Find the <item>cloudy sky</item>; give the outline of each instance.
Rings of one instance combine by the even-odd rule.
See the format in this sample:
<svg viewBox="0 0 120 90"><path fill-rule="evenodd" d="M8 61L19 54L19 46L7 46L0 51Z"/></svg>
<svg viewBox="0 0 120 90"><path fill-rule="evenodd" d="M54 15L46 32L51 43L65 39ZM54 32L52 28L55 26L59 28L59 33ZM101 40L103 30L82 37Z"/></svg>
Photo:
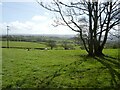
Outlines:
<svg viewBox="0 0 120 90"><path fill-rule="evenodd" d="M52 12L48 11L43 8L34 0L22 0L24 1L16 0L3 0L1 4L0 2L0 9L2 9L2 14L1 19L2 17L2 22L0 24L0 29L2 30L2 34L6 34L6 26L9 26L9 34L76 34L75 32L71 31L68 27L62 26L55 27L51 24L53 24L53 20L54 14Z"/></svg>

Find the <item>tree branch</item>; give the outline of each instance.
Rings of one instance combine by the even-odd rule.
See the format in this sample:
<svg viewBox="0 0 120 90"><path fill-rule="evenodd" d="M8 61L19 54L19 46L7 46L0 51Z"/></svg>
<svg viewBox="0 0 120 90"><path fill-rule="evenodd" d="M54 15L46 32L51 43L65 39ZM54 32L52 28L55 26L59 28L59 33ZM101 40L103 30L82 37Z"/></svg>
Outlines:
<svg viewBox="0 0 120 90"><path fill-rule="evenodd" d="M59 12L63 20L69 28L76 32L79 32L79 30L76 30L69 25L63 16L60 8L58 3L56 2L57 7L58 5Z"/></svg>

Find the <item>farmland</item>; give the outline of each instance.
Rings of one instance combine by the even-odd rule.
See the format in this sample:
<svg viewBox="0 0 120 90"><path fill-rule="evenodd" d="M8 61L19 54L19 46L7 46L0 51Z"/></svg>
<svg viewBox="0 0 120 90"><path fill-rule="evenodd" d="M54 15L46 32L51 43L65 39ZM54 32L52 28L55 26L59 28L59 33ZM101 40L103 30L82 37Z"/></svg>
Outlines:
<svg viewBox="0 0 120 90"><path fill-rule="evenodd" d="M22 42L10 41L9 43L9 47L18 47L31 48L37 48L41 47L42 48L47 46L43 43L39 43L27 42ZM5 41L3 41L2 44L3 47L7 47L7 42Z"/></svg>
<svg viewBox="0 0 120 90"><path fill-rule="evenodd" d="M42 48L46 48L51 49L49 48L51 47L47 46L47 42L29 42L21 41L23 42L13 41L9 41L9 47L12 48L24 48L22 49L27 48L34 49L39 48L37 49ZM61 43L55 43L58 45L53 49L58 50L62 50L65 48L61 47ZM2 47L7 47L7 41L2 41L1 44L2 42ZM80 49L80 47L78 44L77 46L73 45L74 48L76 49Z"/></svg>
<svg viewBox="0 0 120 90"><path fill-rule="evenodd" d="M107 56L103 58L97 58L99 57L91 58L86 56L87 54L85 50L32 50L28 51L24 49L20 49L4 48L2 52L3 59L2 70L3 70L2 75L2 88L110 88L119 88L120 82L120 63L118 59L117 60L118 54L118 50L116 49L105 49L104 52Z"/></svg>
<svg viewBox="0 0 120 90"><path fill-rule="evenodd" d="M52 90L57 89L87 90L120 90L120 34L119 26L120 22L120 12L119 7L120 3L119 0L84 0L76 0L78 1L70 0L35 0L35 2L27 2L24 0L21 4L21 0L16 1L14 2L5 0L7 1L3 3L0 1L0 5L2 9L2 21L0 24L1 28L0 43L0 54L1 58L0 63L0 89L5 90L22 90L26 89L28 90L35 89L39 89L43 90L48 89Z"/></svg>

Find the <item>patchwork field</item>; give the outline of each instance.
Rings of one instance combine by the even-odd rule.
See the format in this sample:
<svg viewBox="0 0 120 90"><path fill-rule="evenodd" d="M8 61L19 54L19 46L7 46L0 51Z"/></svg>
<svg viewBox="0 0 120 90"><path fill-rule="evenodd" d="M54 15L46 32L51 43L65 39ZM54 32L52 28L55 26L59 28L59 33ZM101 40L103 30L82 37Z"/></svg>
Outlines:
<svg viewBox="0 0 120 90"><path fill-rule="evenodd" d="M3 49L2 50L2 71L3 69L2 76L2 88L104 88L109 90L114 88L117 90L120 86L120 61L118 58L118 50L116 49L105 49L104 52L107 56L103 58L97 58L99 57L92 58L85 56L88 54L83 50L32 50L28 51L24 49L10 49L5 48Z"/></svg>

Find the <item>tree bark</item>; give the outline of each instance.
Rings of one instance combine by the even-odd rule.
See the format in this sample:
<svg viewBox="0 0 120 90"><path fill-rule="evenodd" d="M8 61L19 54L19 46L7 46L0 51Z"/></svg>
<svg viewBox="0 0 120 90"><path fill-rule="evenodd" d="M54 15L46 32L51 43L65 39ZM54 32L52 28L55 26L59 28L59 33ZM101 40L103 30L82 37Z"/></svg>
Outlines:
<svg viewBox="0 0 120 90"><path fill-rule="evenodd" d="M93 36L92 23L92 6L90 2L88 4L89 16L89 38L90 36L88 45L89 49L89 52L88 52L90 56L93 56Z"/></svg>
<svg viewBox="0 0 120 90"><path fill-rule="evenodd" d="M103 49L103 47L99 46L95 53L95 56L99 56L100 57L105 55L102 53Z"/></svg>

